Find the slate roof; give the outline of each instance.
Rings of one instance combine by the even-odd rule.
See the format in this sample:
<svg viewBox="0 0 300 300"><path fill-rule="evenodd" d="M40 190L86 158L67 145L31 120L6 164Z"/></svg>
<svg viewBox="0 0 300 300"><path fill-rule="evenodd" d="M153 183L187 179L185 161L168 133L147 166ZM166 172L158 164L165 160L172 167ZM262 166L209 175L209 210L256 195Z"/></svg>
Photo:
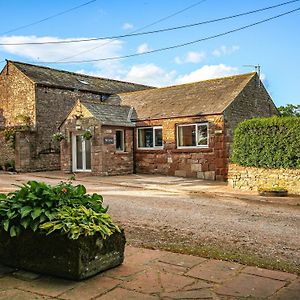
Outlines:
<svg viewBox="0 0 300 300"><path fill-rule="evenodd" d="M220 78L185 84L161 88L147 90L129 93L120 93L119 95L122 105L134 106L137 116L137 120L155 119L177 117L203 115L222 114L228 105L230 105L247 84L257 73L248 73L245 74Z"/></svg>
<svg viewBox="0 0 300 300"><path fill-rule="evenodd" d="M113 94L123 92L128 92L146 89L151 88L148 86L115 80L91 76L60 70L49 68L47 67L34 65L21 62L9 61L34 82L39 85L43 85L51 87L55 87L74 90L75 89L97 93L109 94Z"/></svg>
<svg viewBox="0 0 300 300"><path fill-rule="evenodd" d="M122 106L114 105L99 103L88 101L80 101L82 105L86 107L89 111L95 118L95 119L99 120L102 125L120 126L129 127L134 127L135 123L131 122L131 117L133 110L130 106Z"/></svg>

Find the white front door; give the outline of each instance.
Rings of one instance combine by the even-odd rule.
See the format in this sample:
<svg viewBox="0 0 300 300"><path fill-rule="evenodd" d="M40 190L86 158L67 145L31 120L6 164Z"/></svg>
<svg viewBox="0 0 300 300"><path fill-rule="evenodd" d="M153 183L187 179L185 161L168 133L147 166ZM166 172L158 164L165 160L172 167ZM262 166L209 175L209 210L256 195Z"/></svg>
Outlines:
<svg viewBox="0 0 300 300"><path fill-rule="evenodd" d="M72 136L72 168L73 172L78 172L91 171L91 140L88 140L84 139L82 135L74 134Z"/></svg>

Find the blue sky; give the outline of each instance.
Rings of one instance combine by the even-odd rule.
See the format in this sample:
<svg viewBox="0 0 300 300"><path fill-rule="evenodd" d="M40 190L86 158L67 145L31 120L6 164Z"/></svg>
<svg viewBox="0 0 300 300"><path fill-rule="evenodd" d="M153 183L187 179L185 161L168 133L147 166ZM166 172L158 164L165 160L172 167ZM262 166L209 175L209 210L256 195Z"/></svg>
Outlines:
<svg viewBox="0 0 300 300"><path fill-rule="evenodd" d="M300 61L299 57L300 43L300 11L251 28L222 37L192 45L167 51L119 60L103 61L86 64L67 64L62 61L58 64L43 64L55 68L158 86L164 86L253 71L254 69L245 65L261 65L262 78L275 103L280 106L289 103L300 104ZM108 1L98 0L73 11L29 27L9 33L3 33L17 27L31 23L87 2L88 0L63 1L59 0L44 1L36 0L0 0L0 43L52 41L117 35L129 33L193 5L194 7L147 28L145 31L177 26L223 17L277 4L285 1L266 0L262 1L255 0L251 1L233 0L229 1L213 0L198 1L194 0L112 0ZM192 41L247 25L284 12L300 7L300 1L291 4L251 15L206 25L164 33L120 39L71 44L6 46L0 46L0 60L9 59L38 64L47 61L87 60L132 54ZM2 61L0 68L5 65Z"/></svg>

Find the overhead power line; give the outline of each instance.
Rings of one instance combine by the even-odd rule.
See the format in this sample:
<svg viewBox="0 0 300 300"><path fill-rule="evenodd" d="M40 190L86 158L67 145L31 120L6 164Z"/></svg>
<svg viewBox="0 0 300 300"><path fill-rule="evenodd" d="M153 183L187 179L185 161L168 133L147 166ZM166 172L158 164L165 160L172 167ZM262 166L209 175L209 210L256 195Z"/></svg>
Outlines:
<svg viewBox="0 0 300 300"><path fill-rule="evenodd" d="M99 37L95 38L77 39L61 41L55 41L33 42L9 43L0 43L1 46L15 45L33 45L56 44L66 44L73 43L88 42L100 40L116 39L130 37L145 35L153 34L171 31L188 28L217 22L235 18L256 13L272 9L290 4L295 2L299 2L300 0L294 0L275 5L254 10L241 13L229 16L204 21L195 23L178 26L149 31L143 32L135 32L127 34L113 36ZM153 24L157 24L159 21L152 23ZM151 25L144 26L143 29Z"/></svg>
<svg viewBox="0 0 300 300"><path fill-rule="evenodd" d="M164 51L182 47L213 39L223 36L249 28L260 24L265 23L270 21L281 17L295 12L300 10L300 6L299 8L294 9L266 19L250 24L231 30L218 34L210 36L200 39L184 43L171 46L152 50L141 53L137 53L121 56L110 57L97 59L88 60L70 61L65 61L64 64L69 64L88 63L100 61L116 60L134 57ZM47 62L32 62L34 63L53 64L57 64L58 62L49 61Z"/></svg>
<svg viewBox="0 0 300 300"><path fill-rule="evenodd" d="M10 33L23 29L27 28L31 26L36 25L43 22L51 19L65 14L80 8L84 6L86 6L92 3L98 1L96 0L92 0L90 1L89 1L77 6L66 10L53 15L47 17L37 21L24 25L20 26L2 33L0 33L0 35L4 35Z"/></svg>
<svg viewBox="0 0 300 300"><path fill-rule="evenodd" d="M182 9L164 17L157 20L151 23L141 27L129 33L133 34L141 31L152 26L162 22L173 17L182 13L208 0L201 0L197 2ZM82 51L70 56L62 58L56 62L62 62L73 58L92 51L107 45L118 39L112 39L100 45L98 45L95 47L91 48L87 50Z"/></svg>

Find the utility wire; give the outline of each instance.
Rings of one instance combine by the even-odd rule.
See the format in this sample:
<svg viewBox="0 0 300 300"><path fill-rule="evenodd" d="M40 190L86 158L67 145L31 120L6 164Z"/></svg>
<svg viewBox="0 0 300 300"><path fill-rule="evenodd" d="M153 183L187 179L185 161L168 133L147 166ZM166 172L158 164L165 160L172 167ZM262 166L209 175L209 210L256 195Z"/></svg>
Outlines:
<svg viewBox="0 0 300 300"><path fill-rule="evenodd" d="M98 0L93 0L89 1L77 6L61 12L50 16L40 20L15 28L2 33L0 33L0 35L3 35L17 31L43 22L51 19L62 15L70 12L97 1Z"/></svg>
<svg viewBox="0 0 300 300"><path fill-rule="evenodd" d="M294 0L267 7L233 15L205 21L189 24L179 26L160 29L151 31L141 32L135 32L127 34L121 35L101 37L72 40L59 41L33 42L11 43L0 43L0 46L17 45L34 45L55 44L67 44L72 43L87 42L100 40L115 39L130 37L145 35L160 33L164 32L171 31L193 27L201 25L213 23L243 16L260 12L268 10L293 3L295 2L299 2L300 0ZM151 26L147 24L143 29L149 26ZM157 24L158 20L157 22L151 24ZM167 19L165 18L160 20ZM140 31L141 29L137 30ZM195 5L191 6L192 7Z"/></svg>
<svg viewBox="0 0 300 300"><path fill-rule="evenodd" d="M141 31L147 28L162 22L173 17L186 11L208 0L201 0L197 2L184 8L158 20L139 28L131 32L131 34L133 34ZM71 56L65 57L57 61L58 62L62 62L64 61L92 51L96 49L100 48L106 45L111 44L114 40L118 40L116 38L115 39L111 39L108 41L100 45L98 45L95 47L80 52Z"/></svg>
<svg viewBox="0 0 300 300"><path fill-rule="evenodd" d="M72 61L67 61L63 63L66 64L88 63L100 61L117 60L121 59L134 57L164 51L182 47L213 39L230 34L236 32L267 22L281 17L295 12L300 10L300 6L299 8L294 9L266 19L250 24L241 27L228 31L218 34L210 36L200 39L184 43L162 48L157 49L148 51L141 53L137 53L121 56L110 57L90 60ZM32 62L35 63L52 64L56 64L59 62L55 62L51 61L53 62Z"/></svg>

